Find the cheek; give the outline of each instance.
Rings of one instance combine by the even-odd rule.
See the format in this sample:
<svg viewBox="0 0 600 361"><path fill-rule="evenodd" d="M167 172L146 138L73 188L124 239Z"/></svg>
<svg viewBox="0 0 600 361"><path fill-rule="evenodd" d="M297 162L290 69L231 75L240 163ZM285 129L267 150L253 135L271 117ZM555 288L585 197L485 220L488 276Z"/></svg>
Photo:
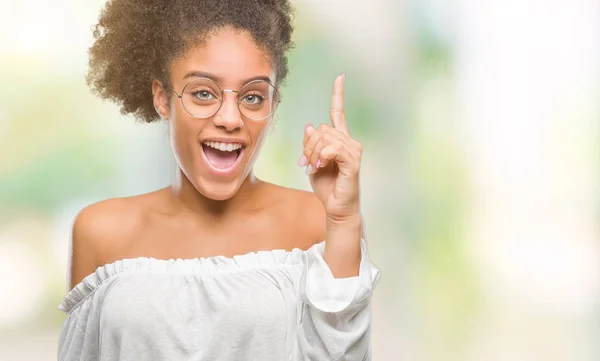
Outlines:
<svg viewBox="0 0 600 361"><path fill-rule="evenodd" d="M248 128L252 140L254 145L257 149L261 147L270 130L272 126L272 121L266 123L250 123Z"/></svg>
<svg viewBox="0 0 600 361"><path fill-rule="evenodd" d="M199 145L197 141L197 136L198 130L196 130L193 123L185 119L173 117L169 123L169 137L172 150L177 161L182 168L193 163L194 153L199 149Z"/></svg>
<svg viewBox="0 0 600 361"><path fill-rule="evenodd" d="M251 124L249 128L253 144L252 154L249 155L248 163L248 167L251 167L254 163L258 156L261 148L264 143L266 137L270 131L272 126L272 122L265 124Z"/></svg>

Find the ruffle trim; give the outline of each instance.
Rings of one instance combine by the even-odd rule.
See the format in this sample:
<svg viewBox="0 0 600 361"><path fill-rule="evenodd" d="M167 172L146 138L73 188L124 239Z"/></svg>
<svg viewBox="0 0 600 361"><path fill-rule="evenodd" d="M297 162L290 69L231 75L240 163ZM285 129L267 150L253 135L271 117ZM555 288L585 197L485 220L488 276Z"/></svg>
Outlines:
<svg viewBox="0 0 600 361"><path fill-rule="evenodd" d="M68 314L97 289L109 280L121 274L129 272L145 271L161 273L213 274L221 272L250 269L300 265L304 264L304 256L306 252L311 252L318 247L322 247L325 241L314 245L307 251L296 248L290 251L280 249L276 250L252 252L231 257L221 256L216 256L204 258L178 259L171 259L167 260L144 257L125 259L98 267L95 272L87 276L71 290L65 296L58 308Z"/></svg>

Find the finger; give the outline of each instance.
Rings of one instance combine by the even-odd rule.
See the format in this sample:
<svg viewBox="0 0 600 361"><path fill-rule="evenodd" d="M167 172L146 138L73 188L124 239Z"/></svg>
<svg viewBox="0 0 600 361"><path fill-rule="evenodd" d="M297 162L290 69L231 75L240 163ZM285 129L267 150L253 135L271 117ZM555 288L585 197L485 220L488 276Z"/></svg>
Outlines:
<svg viewBox="0 0 600 361"><path fill-rule="evenodd" d="M344 162L344 158L348 158L343 156L344 148L341 143L333 143L324 147L321 151L319 155L320 163L327 165L335 161ZM325 166L321 166L322 169Z"/></svg>
<svg viewBox="0 0 600 361"><path fill-rule="evenodd" d="M333 161L337 164L340 174L350 177L358 175L360 168L360 159L355 158L347 147L342 143L332 143L322 149L320 155L321 163L331 164Z"/></svg>
<svg viewBox="0 0 600 361"><path fill-rule="evenodd" d="M307 123L305 127L304 127L303 148L303 153L301 157L298 161L298 166L305 166L308 162L308 158L306 154L305 156L305 150L307 145L310 140L315 129L312 125L311 123Z"/></svg>
<svg viewBox="0 0 600 361"><path fill-rule="evenodd" d="M322 135L312 150L312 154L309 157L309 168L307 168L307 174L314 174L321 165L319 159L321 151L327 144L326 140L325 139L325 135Z"/></svg>
<svg viewBox="0 0 600 361"><path fill-rule="evenodd" d="M328 133L332 131L336 131L332 127L326 124L320 124L317 129L310 123L308 123L305 127L303 146L306 147L314 132L317 131L322 134Z"/></svg>
<svg viewBox="0 0 600 361"><path fill-rule="evenodd" d="M317 168L321 168L325 166L320 163L320 161L318 165L317 163L319 160L319 153L322 148L338 138L340 142L344 140L340 138L343 136L338 130L327 124L320 124L316 130L320 133L322 138L324 142L317 143L321 146L314 147L312 155L309 158L309 162L313 167L313 174ZM307 130L306 134L309 135L316 129L310 129L310 126Z"/></svg>
<svg viewBox="0 0 600 361"><path fill-rule="evenodd" d="M307 143L313 130L315 129L312 123L307 123L305 127L304 128L304 133L303 146L306 146Z"/></svg>
<svg viewBox="0 0 600 361"><path fill-rule="evenodd" d="M330 116L333 127L339 130L344 134L349 135L348 127L345 116L344 99L344 86L345 74L341 74L335 79L331 101Z"/></svg>
<svg viewBox="0 0 600 361"><path fill-rule="evenodd" d="M349 150L347 142L348 137L337 130L330 127L329 131L325 130L322 137L324 141L323 144L325 146L336 143L341 143L341 149ZM326 158L321 157L319 153L318 160L313 164L319 164L318 168L325 168L330 164L330 160Z"/></svg>
<svg viewBox="0 0 600 361"><path fill-rule="evenodd" d="M322 136L320 132L312 127L307 127L309 128L307 133L305 133L305 141L306 139L305 145L303 149L303 154L298 164L300 166L304 166L308 165L315 147L320 140Z"/></svg>

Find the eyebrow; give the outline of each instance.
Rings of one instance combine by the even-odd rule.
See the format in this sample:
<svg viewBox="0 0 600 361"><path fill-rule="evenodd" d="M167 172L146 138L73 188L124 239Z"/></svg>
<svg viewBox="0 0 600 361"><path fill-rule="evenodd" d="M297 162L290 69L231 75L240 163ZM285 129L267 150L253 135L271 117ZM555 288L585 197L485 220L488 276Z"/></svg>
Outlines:
<svg viewBox="0 0 600 361"><path fill-rule="evenodd" d="M202 77L210 79L217 83L220 83L222 79L219 77L213 74L202 71L190 71L182 78L184 79L196 77ZM258 76L252 77L243 81L242 84L246 84L252 81L258 80L262 80L266 81L271 84L272 84L270 77L266 76L262 75L264 76Z"/></svg>

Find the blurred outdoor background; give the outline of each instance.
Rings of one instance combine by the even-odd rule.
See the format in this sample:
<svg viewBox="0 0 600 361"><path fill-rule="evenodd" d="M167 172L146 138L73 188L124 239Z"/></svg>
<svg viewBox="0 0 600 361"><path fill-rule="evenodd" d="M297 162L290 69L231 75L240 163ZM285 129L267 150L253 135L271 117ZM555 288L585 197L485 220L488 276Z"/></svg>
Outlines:
<svg viewBox="0 0 600 361"><path fill-rule="evenodd" d="M297 167L304 124L327 122L333 77L346 72L346 107L352 134L363 143L362 193L370 251L383 275L374 295L373 359L377 361L538 361L600 361L600 4L592 0L444 0L297 0L295 48L290 55L290 70L276 124L256 167L257 176L287 186L310 190L304 170ZM84 84L91 30L104 0L2 1L0 18L0 360L56 360L56 345L64 316L57 308L65 292L65 277L71 222L81 207L106 198L143 193L170 184L176 165L171 155L164 124L143 125L119 114L117 106L94 98Z"/></svg>

